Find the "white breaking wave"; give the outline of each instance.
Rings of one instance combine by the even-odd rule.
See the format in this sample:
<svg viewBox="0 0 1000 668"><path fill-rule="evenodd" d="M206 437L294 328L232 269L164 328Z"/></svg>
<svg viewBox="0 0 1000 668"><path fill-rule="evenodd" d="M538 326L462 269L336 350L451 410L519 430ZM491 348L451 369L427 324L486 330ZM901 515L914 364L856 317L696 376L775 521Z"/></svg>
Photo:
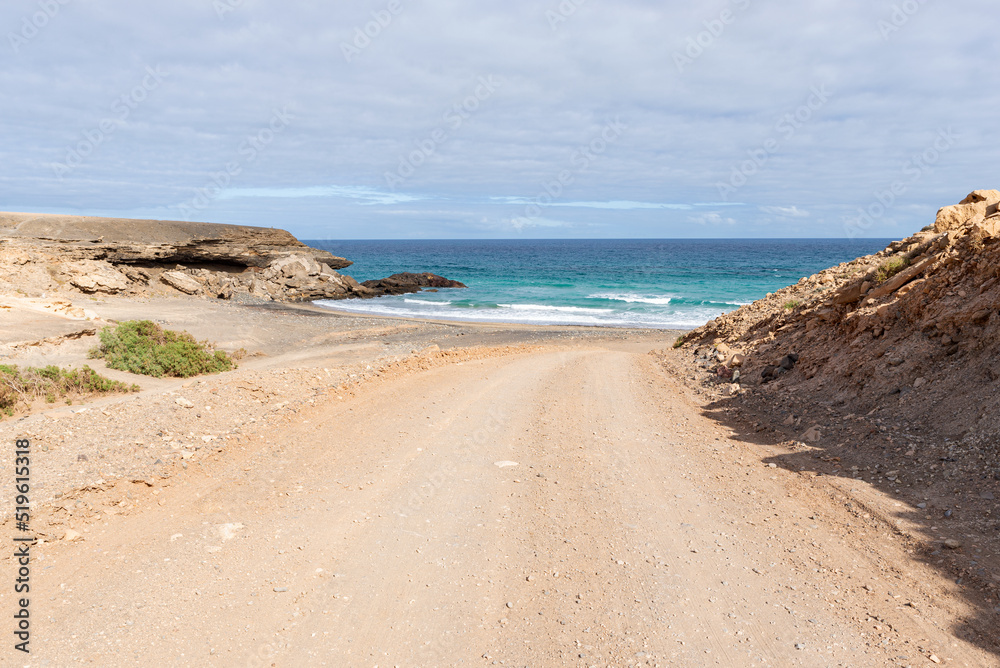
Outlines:
<svg viewBox="0 0 1000 668"><path fill-rule="evenodd" d="M616 311L612 309L594 309L526 304L518 305L508 305L504 308L465 308L451 307L436 301L433 308L426 304L418 305L406 305L405 301L390 297L383 297L376 300L354 300L316 301L316 305L361 316L372 315L407 318L550 325L569 325L669 329L688 329L700 326L721 313L719 309L693 309L689 311L674 313L649 313Z"/></svg>
<svg viewBox="0 0 1000 668"><path fill-rule="evenodd" d="M604 313L613 313L614 309L589 308L585 307L557 306L530 304L497 304L502 308L507 308L515 310L534 311L549 311L569 313L591 314Z"/></svg>
<svg viewBox="0 0 1000 668"><path fill-rule="evenodd" d="M602 299L632 303L642 303L656 305L669 305L674 297L665 295L655 296L643 295L632 293L597 293L588 295L588 298L597 299Z"/></svg>
<svg viewBox="0 0 1000 668"><path fill-rule="evenodd" d="M445 300L441 301L434 301L417 299L409 298L405 298L404 302L408 303L429 305L436 306L444 306L451 305L453 302Z"/></svg>

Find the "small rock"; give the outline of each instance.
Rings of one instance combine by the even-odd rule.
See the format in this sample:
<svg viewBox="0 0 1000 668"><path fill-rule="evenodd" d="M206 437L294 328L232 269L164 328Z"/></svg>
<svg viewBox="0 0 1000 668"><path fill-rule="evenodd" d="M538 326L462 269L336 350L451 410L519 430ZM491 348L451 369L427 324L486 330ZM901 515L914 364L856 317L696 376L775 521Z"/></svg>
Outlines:
<svg viewBox="0 0 1000 668"><path fill-rule="evenodd" d="M916 507L920 509L925 509L927 508L927 504L925 503L918 503Z"/></svg>
<svg viewBox="0 0 1000 668"><path fill-rule="evenodd" d="M805 644L801 643L798 643L794 645L797 650L802 650L806 648Z"/></svg>
<svg viewBox="0 0 1000 668"><path fill-rule="evenodd" d="M797 361L798 357L797 355L787 355L781 359L778 365L781 368L787 371L793 369Z"/></svg>
<svg viewBox="0 0 1000 668"><path fill-rule="evenodd" d="M513 602L507 602L506 605L507 608L512 609L514 606Z"/></svg>
<svg viewBox="0 0 1000 668"><path fill-rule="evenodd" d="M813 425L802 435L801 440L807 442L814 443L821 440L822 436L819 425Z"/></svg>
<svg viewBox="0 0 1000 668"><path fill-rule="evenodd" d="M84 537L77 531L71 529L67 529L63 536L62 540L69 541L73 541L80 540Z"/></svg>
<svg viewBox="0 0 1000 668"><path fill-rule="evenodd" d="M275 587L274 586L273 591L279 593L287 592L289 588L285 587Z"/></svg>
<svg viewBox="0 0 1000 668"><path fill-rule="evenodd" d="M518 462L510 461L498 461L493 464L499 468L519 466Z"/></svg>
<svg viewBox="0 0 1000 668"><path fill-rule="evenodd" d="M946 539L943 543L946 548L953 550L959 549L962 545L960 541L953 539Z"/></svg>
<svg viewBox="0 0 1000 668"><path fill-rule="evenodd" d="M994 494L992 492L986 491L985 492L981 492L979 496L980 496L981 499L990 500L994 500L995 498Z"/></svg>
<svg viewBox="0 0 1000 668"><path fill-rule="evenodd" d="M934 663L941 663L941 661L936 655L932 654L928 656L929 660Z"/></svg>
<svg viewBox="0 0 1000 668"><path fill-rule="evenodd" d="M84 462L88 461L88 457L84 454L79 454L77 457L77 461Z"/></svg>
<svg viewBox="0 0 1000 668"><path fill-rule="evenodd" d="M188 400L183 397L178 397L175 399L175 403L180 406L186 408L193 408L194 404Z"/></svg>

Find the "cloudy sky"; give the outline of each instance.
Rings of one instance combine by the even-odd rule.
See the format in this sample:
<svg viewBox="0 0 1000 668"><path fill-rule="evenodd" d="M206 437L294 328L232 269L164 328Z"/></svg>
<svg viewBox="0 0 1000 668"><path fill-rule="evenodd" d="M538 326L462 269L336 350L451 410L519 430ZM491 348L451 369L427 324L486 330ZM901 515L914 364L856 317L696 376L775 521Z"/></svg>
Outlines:
<svg viewBox="0 0 1000 668"><path fill-rule="evenodd" d="M287 0L175 0L159 3L100 0L9 0L0 5L0 79L5 101L0 119L0 210L196 220L282 227L309 239L572 237L902 237L933 221L935 210L978 188L1000 187L997 113L1000 108L1000 47L992 2L968 0L760 2L753 0L670 3L639 0L486 1L430 0L361 0L349 3Z"/></svg>

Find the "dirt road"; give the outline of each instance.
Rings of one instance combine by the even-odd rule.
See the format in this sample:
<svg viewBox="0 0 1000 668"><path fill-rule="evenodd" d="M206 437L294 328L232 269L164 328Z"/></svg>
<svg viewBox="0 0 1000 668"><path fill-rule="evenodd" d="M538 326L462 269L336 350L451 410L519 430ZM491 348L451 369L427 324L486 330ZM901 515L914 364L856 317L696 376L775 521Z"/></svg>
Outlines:
<svg viewBox="0 0 1000 668"><path fill-rule="evenodd" d="M964 611L934 574L909 560L903 546L875 527L864 541L845 537L844 527L857 520L825 484L763 463L765 453L729 438L639 346L548 348L380 379L302 411L253 442L156 485L136 512L94 524L81 541L43 546L44 560L36 564L35 653L9 665L192 666L852 666L997 666L997 658L958 638L952 627Z"/></svg>

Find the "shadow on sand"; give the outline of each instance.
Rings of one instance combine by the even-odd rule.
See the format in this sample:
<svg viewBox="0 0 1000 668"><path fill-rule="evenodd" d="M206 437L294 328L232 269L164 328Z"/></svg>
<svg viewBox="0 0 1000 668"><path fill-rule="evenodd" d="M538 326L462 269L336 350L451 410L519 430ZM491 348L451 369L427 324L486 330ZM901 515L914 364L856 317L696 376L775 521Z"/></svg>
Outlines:
<svg viewBox="0 0 1000 668"><path fill-rule="evenodd" d="M982 454L955 451L953 446L919 446L919 453L907 446L905 436L892 429L857 420L852 429L824 430L824 437L815 443L774 456L762 455L761 461L800 475L828 476L867 485L900 503L898 512L885 515L848 498L846 509L870 522L881 523L883 529L909 538L910 558L938 572L943 579L956 584L952 589L974 613L966 616L952 626L952 634L998 657L1000 666L1000 515L995 498L1000 498L1000 486L995 475L974 480L962 473L961 458L982 458ZM797 424L780 423L793 412L782 413L774 425L776 415L757 406L749 406L739 396L718 398L702 408L702 414L729 429L733 439L770 450L799 440L813 420L804 420ZM947 537L959 538L960 545L952 549L943 544ZM899 521L905 532L895 526Z"/></svg>

